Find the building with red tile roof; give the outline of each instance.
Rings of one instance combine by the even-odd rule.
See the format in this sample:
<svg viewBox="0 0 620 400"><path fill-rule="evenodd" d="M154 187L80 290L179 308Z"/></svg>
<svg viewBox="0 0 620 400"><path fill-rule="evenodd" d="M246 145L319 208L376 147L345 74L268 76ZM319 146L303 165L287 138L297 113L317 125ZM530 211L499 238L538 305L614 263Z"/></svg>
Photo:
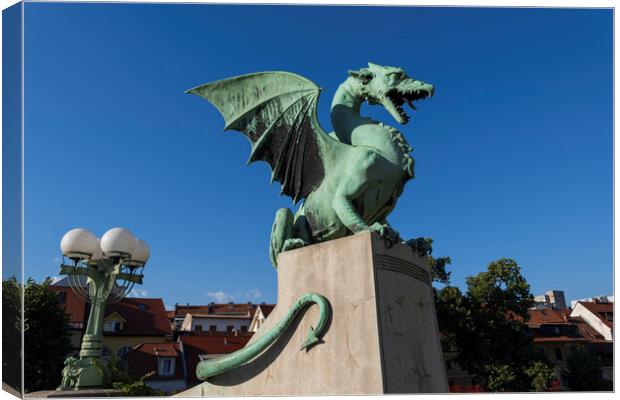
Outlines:
<svg viewBox="0 0 620 400"><path fill-rule="evenodd" d="M603 377L607 379L612 379L613 353L613 345L588 321L573 309L539 309L529 311L530 318L527 325L533 336L533 343L548 359L554 363L554 370L557 377L561 379L562 371L566 368L566 358L577 348L583 346L601 361ZM608 304L603 307L586 305L583 307L593 312L607 313L612 306ZM559 383L563 384L562 379Z"/></svg>
<svg viewBox="0 0 620 400"><path fill-rule="evenodd" d="M161 343L142 343L134 347L128 356L128 369L133 377L137 379L147 376L144 380L150 386L156 389L162 390L168 393L174 393L182 390L186 388L185 371L182 354L181 343L169 342Z"/></svg>
<svg viewBox="0 0 620 400"><path fill-rule="evenodd" d="M106 331L106 335L112 336L123 335L150 336L171 336L172 332L162 299L160 298L135 298L127 297L118 302L106 305L104 319L111 314L116 313L122 316L126 321L120 331Z"/></svg>
<svg viewBox="0 0 620 400"><path fill-rule="evenodd" d="M259 306L250 302L246 303L231 303L222 304L214 303L206 305L175 305L173 322L175 331L179 333L208 331L211 332L226 332L231 333L248 331L253 317Z"/></svg>
<svg viewBox="0 0 620 400"><path fill-rule="evenodd" d="M128 359L128 366L134 379L148 375L144 381L151 387L162 390L169 394L177 392L198 384L202 382L196 376L196 367L200 361L217 357L234 352L243 348L252 337L252 333L239 333L235 335L219 332L212 333L208 332L190 333L180 336L176 342L145 343L135 346L129 354Z"/></svg>
<svg viewBox="0 0 620 400"><path fill-rule="evenodd" d="M120 301L106 305L104 316L104 345L102 351L104 357L114 356L125 359L135 346L144 343L156 343L172 341L172 330L161 298L125 298Z"/></svg>
<svg viewBox="0 0 620 400"><path fill-rule="evenodd" d="M135 345L142 343L172 341L172 329L161 298L133 298L129 297L106 306L104 313L104 342L102 350L102 357L106 359L112 356L125 358ZM49 286L49 290L55 292L60 306L64 308L69 317L73 353L79 352L80 347L90 309L90 305L75 293L68 284L68 280L65 278Z"/></svg>
<svg viewBox="0 0 620 400"><path fill-rule="evenodd" d="M213 358L234 352L243 348L251 338L252 333L240 333L235 336L224 334L196 334L179 336L179 340L182 345L187 374L186 379L189 388L201 382L197 377L195 373L198 363L202 360Z"/></svg>
<svg viewBox="0 0 620 400"><path fill-rule="evenodd" d="M574 310L549 307L544 308L540 307L528 310L529 317L526 323L534 345L554 366L555 375L558 379L558 384L566 390L561 379L562 372L566 366L566 358L578 347L584 347L601 361L603 378L612 380L613 376L613 343L605 340L604 336L595 329L583 318L574 316ZM454 360L455 354L444 353L448 378L451 386L456 385L455 388L460 385L473 385L473 377L466 371L462 370ZM608 316L610 308L609 304L604 306L600 305L593 306L589 305L583 306L593 312ZM506 317L510 319L523 320L512 313L508 313Z"/></svg>
<svg viewBox="0 0 620 400"><path fill-rule="evenodd" d="M59 306L63 308L68 317L70 335L71 339L72 354L79 352L82 338L85 327L85 323L88 309L86 304L71 288L64 286L58 286L52 285L47 288L56 294L56 296Z"/></svg>
<svg viewBox="0 0 620 400"><path fill-rule="evenodd" d="M608 341L613 341L613 302L584 302L578 301L571 312L571 317L579 317L594 329Z"/></svg>

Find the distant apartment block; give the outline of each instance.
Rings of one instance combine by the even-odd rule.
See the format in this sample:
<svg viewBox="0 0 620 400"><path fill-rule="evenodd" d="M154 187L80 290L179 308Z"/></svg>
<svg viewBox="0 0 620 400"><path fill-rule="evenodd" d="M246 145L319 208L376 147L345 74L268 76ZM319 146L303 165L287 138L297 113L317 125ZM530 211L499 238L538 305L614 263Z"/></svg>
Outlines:
<svg viewBox="0 0 620 400"><path fill-rule="evenodd" d="M547 292L543 295L539 295L534 297L534 304L533 309L566 309L567 305L564 292L559 290L552 290Z"/></svg>

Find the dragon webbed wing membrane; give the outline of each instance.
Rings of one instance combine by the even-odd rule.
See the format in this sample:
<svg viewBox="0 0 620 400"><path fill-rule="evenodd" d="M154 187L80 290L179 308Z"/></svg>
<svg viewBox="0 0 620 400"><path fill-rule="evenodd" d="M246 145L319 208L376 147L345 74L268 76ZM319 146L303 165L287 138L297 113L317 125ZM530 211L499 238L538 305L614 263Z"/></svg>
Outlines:
<svg viewBox="0 0 620 400"><path fill-rule="evenodd" d="M282 184L282 193L291 197L295 203L304 198L320 185L325 175L325 169L322 153L330 140L336 142L324 132L319 125L316 116L317 104L320 88L310 80L295 74L284 72L260 72L226 79L202 85L186 91L209 100L220 112L225 120L225 130L236 130L245 134L252 143L252 150L248 163L259 160L263 160L270 164L272 171L272 181L276 180Z"/></svg>

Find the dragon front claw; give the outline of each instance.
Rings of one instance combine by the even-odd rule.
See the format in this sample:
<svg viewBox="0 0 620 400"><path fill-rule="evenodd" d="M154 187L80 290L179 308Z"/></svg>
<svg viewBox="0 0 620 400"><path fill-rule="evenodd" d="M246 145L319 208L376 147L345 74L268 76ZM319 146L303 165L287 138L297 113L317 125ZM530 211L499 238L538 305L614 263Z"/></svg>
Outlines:
<svg viewBox="0 0 620 400"><path fill-rule="evenodd" d="M400 237L399 233L392 228L389 224L385 223L375 222L369 227L369 231L378 233L385 242L388 248L400 241Z"/></svg>
<svg viewBox="0 0 620 400"><path fill-rule="evenodd" d="M295 249L300 248L307 245L308 244L301 239L297 238L288 238L290 239L286 239L282 247L282 252Z"/></svg>

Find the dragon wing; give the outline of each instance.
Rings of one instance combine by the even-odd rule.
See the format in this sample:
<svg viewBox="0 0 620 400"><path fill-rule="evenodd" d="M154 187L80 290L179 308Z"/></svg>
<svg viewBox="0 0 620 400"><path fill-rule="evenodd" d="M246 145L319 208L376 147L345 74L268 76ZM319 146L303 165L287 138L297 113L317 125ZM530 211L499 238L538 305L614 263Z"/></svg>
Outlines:
<svg viewBox="0 0 620 400"><path fill-rule="evenodd" d="M206 84L190 89L185 92L200 96L211 102L219 111L225 119L225 130L236 130L242 132L251 141L252 149L248 164L258 160L266 161L270 165L272 172L271 182L275 180L281 183L281 192L291 197L295 203L304 198L321 184L325 175L325 157L329 147L341 144L323 132L316 118L318 97L321 89L311 81L301 76L286 72L261 72L226 79Z"/></svg>

